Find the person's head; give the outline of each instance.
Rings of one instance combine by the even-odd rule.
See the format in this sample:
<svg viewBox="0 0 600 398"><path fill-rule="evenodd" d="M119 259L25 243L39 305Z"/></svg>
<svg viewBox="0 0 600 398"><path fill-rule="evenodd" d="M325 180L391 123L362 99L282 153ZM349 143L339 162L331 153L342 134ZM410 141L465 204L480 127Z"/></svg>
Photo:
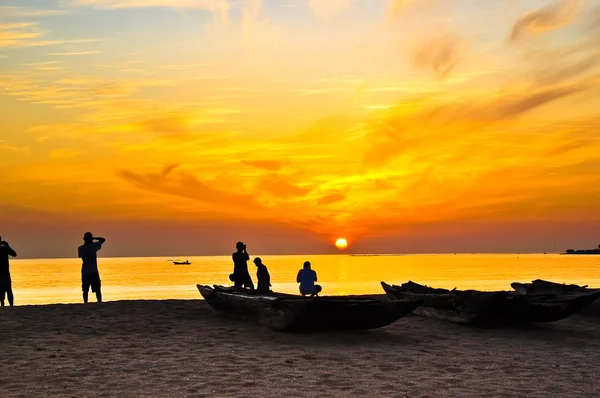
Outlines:
<svg viewBox="0 0 600 398"><path fill-rule="evenodd" d="M86 232L84 235L83 239L85 243L92 243L93 241L93 234L90 232Z"/></svg>
<svg viewBox="0 0 600 398"><path fill-rule="evenodd" d="M236 248L238 251L242 251L246 249L246 245L242 242L241 241L236 243Z"/></svg>
<svg viewBox="0 0 600 398"><path fill-rule="evenodd" d="M310 269L311 267L311 263L309 261L305 261L304 264L304 269Z"/></svg>
<svg viewBox="0 0 600 398"><path fill-rule="evenodd" d="M262 261L260 257L255 257L253 261L257 267L261 266L262 265Z"/></svg>

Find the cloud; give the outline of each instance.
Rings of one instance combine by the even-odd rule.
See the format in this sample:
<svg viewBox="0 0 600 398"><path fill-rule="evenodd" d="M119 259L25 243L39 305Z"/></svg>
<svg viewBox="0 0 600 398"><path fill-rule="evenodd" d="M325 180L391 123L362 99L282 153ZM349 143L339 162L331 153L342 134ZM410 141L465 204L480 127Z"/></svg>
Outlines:
<svg viewBox="0 0 600 398"><path fill-rule="evenodd" d="M346 197L347 196L340 192L336 192L334 193L328 194L318 199L317 202L318 205L329 205L337 203L343 201Z"/></svg>
<svg viewBox="0 0 600 398"><path fill-rule="evenodd" d="M36 23L32 22L21 22L19 23L0 24L0 48L17 48L28 47L47 46L65 44L87 43L91 42L100 41L97 39L83 39L61 40L52 40L44 39L45 33L40 29Z"/></svg>
<svg viewBox="0 0 600 398"><path fill-rule="evenodd" d="M311 191L307 188L300 187L291 182L289 176L284 176L274 173L270 173L260 178L260 179L256 186L258 195L260 196L262 192L266 192L278 198L294 199L293 198L298 199Z"/></svg>
<svg viewBox="0 0 600 398"><path fill-rule="evenodd" d="M69 56L88 55L97 54L101 53L101 51L93 50L91 51L87 51L71 52L67 52L49 53L45 55L52 56Z"/></svg>
<svg viewBox="0 0 600 398"><path fill-rule="evenodd" d="M0 24L0 47L17 47L29 44L35 39L40 39L44 35L34 23L12 23L10 24Z"/></svg>
<svg viewBox="0 0 600 398"><path fill-rule="evenodd" d="M529 36L542 33L559 28L569 23L573 20L580 8L580 0L558 0L558 1L524 15L514 23L509 39L513 42L519 41Z"/></svg>
<svg viewBox="0 0 600 398"><path fill-rule="evenodd" d="M226 0L71 0L66 3L75 6L89 6L97 8L116 9L139 8L146 8L159 7L181 9L203 9L212 12L214 15L219 17L222 22L227 23L229 18L230 3Z"/></svg>
<svg viewBox="0 0 600 398"><path fill-rule="evenodd" d="M69 10L49 9L43 9L31 7L9 6L0 6L0 15L5 18L19 18L24 17L28 18L50 16L63 15L73 13Z"/></svg>
<svg viewBox="0 0 600 398"><path fill-rule="evenodd" d="M283 165L284 162L280 161L270 160L242 160L241 162L246 165L247 165L267 170L272 171L277 171L281 169Z"/></svg>
<svg viewBox="0 0 600 398"><path fill-rule="evenodd" d="M24 153L28 154L29 153L29 149L30 148L13 145L4 140L0 140L0 151L6 151L16 153Z"/></svg>
<svg viewBox="0 0 600 398"><path fill-rule="evenodd" d="M308 0L309 7L317 17L326 20L331 18L341 13L348 8L351 2L350 0Z"/></svg>
<svg viewBox="0 0 600 398"><path fill-rule="evenodd" d="M495 103L489 104L489 115L499 120L506 118L512 118L523 114L537 108L552 102L580 92L586 89L586 86L567 86L550 88L526 94L501 99Z"/></svg>
<svg viewBox="0 0 600 398"><path fill-rule="evenodd" d="M549 104L590 89L588 85L578 84L543 88L536 90L521 90L496 96L495 98L475 97L432 104L407 103L397 109L393 109L387 118L373 122L365 134L366 145L363 151L363 164L370 168L381 168L398 159L410 159L423 158L424 162L433 161L430 151L436 152L436 156L446 157L451 155L443 155L435 150L441 146L447 146L446 151L459 157L470 152L469 140L474 139L479 129L499 129L512 123L515 119ZM402 112L403 106L414 110L410 113ZM431 179L427 176L426 180L430 183ZM501 141L501 137L496 137Z"/></svg>
<svg viewBox="0 0 600 398"><path fill-rule="evenodd" d="M454 68L458 62L461 50L459 40L455 37L451 35L445 35L430 40L420 44L413 52L412 57L412 62L413 66L419 69L431 69L441 78L446 77Z"/></svg>
<svg viewBox="0 0 600 398"><path fill-rule="evenodd" d="M238 189L231 190L214 188L211 184L201 180L191 173L181 170L179 164L175 163L165 165L159 172L152 172L140 173L128 170L118 170L116 175L140 189L168 194L186 198L216 206L225 212L230 212L235 213L242 209L249 209L256 204L252 196L239 193Z"/></svg>

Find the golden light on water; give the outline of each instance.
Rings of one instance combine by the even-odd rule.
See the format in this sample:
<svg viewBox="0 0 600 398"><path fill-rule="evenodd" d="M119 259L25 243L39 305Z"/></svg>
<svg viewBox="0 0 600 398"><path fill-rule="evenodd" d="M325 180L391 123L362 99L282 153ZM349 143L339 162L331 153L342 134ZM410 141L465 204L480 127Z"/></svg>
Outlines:
<svg viewBox="0 0 600 398"><path fill-rule="evenodd" d="M335 244L338 249L345 249L348 245L348 243L346 239L344 238L338 238L335 243Z"/></svg>

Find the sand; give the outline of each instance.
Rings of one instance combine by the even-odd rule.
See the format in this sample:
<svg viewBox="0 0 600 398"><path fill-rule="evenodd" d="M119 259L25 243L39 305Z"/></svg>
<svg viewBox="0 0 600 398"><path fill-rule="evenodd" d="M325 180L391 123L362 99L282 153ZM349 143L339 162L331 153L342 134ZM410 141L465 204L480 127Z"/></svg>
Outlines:
<svg viewBox="0 0 600 398"><path fill-rule="evenodd" d="M272 397L431 397L435 396L470 397L567 397L600 396L600 317L575 315L565 320L541 326L510 327L498 329L472 328L410 315L387 327L375 331L308 334L286 334L220 316L201 300L167 301L124 301L103 303L12 307L0 312L0 397L27 396L83 396L230 397L239 396Z"/></svg>

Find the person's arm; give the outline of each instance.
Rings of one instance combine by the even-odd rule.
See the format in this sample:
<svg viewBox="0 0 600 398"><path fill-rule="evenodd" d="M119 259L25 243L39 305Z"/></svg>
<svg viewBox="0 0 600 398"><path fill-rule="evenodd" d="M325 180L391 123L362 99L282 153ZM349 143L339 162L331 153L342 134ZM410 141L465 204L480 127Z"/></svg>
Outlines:
<svg viewBox="0 0 600 398"><path fill-rule="evenodd" d="M5 241L1 243L3 243L7 250L8 255L13 256L11 257L16 257L17 255L17 253L9 246L8 242Z"/></svg>
<svg viewBox="0 0 600 398"><path fill-rule="evenodd" d="M302 270L300 270L297 275L297 283L300 283L301 281L301 274Z"/></svg>
<svg viewBox="0 0 600 398"><path fill-rule="evenodd" d="M247 260L249 261L250 259L250 257L247 251L245 249L244 252L246 259Z"/></svg>
<svg viewBox="0 0 600 398"><path fill-rule="evenodd" d="M317 274L315 270L314 273L314 281L317 282Z"/></svg>
<svg viewBox="0 0 600 398"><path fill-rule="evenodd" d="M93 239L98 241L98 243L103 244L106 240L105 238L99 237L94 237Z"/></svg>

